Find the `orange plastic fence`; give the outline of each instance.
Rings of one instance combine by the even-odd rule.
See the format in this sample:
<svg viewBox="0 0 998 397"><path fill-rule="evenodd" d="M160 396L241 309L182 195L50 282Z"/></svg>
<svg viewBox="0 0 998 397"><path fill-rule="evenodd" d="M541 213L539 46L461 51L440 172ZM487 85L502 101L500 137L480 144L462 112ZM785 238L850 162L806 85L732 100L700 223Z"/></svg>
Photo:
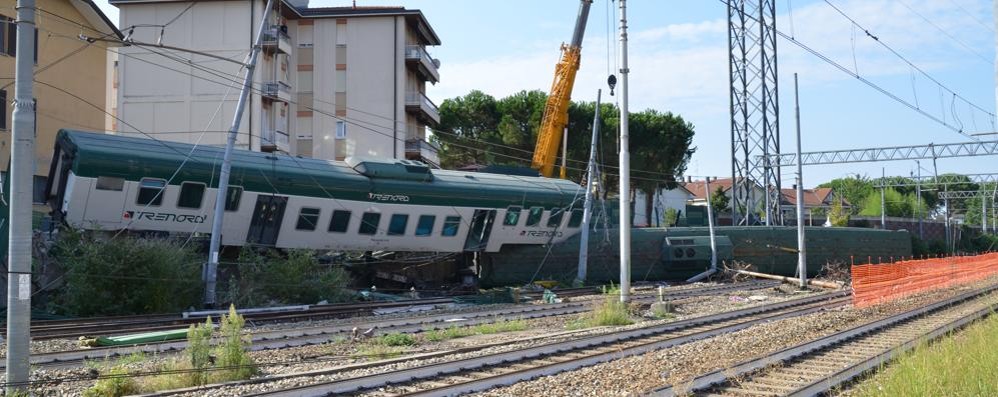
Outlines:
<svg viewBox="0 0 998 397"><path fill-rule="evenodd" d="M952 257L905 261L882 264L853 265L851 269L854 307L864 307L885 302L916 293L936 289L977 281L998 273L998 252L974 256Z"/></svg>

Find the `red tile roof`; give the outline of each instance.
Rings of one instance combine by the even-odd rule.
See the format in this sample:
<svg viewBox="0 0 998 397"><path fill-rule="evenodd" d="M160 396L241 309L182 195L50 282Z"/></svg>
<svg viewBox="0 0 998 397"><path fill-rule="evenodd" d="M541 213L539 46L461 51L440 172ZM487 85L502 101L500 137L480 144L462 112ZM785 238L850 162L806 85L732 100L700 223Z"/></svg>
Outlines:
<svg viewBox="0 0 998 397"><path fill-rule="evenodd" d="M830 205L833 198L833 189L829 188L818 188L814 189L803 189L804 207L821 207ZM790 188L792 189L781 189L784 204L796 205L796 189ZM843 200L843 206L849 206L849 203Z"/></svg>

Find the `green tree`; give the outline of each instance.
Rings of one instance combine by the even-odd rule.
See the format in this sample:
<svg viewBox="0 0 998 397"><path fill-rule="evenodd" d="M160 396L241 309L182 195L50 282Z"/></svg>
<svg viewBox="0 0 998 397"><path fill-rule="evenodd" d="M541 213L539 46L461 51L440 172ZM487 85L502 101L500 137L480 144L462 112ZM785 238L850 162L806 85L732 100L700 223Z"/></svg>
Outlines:
<svg viewBox="0 0 998 397"><path fill-rule="evenodd" d="M721 187L717 187L714 192L711 193L711 208L716 218L718 214L729 212L730 208L730 198L726 195Z"/></svg>
<svg viewBox="0 0 998 397"><path fill-rule="evenodd" d="M986 203L987 211L987 221L990 229L995 210L993 207L994 199L991 197L976 197L971 199L961 200L951 200L951 204L954 204L958 201L965 201L965 222L969 225L982 225L981 215L983 214L982 201ZM995 183L982 184L979 191L990 194L995 191Z"/></svg>
<svg viewBox="0 0 998 397"><path fill-rule="evenodd" d="M832 188L839 196L843 198L852 205L852 213L855 214L859 213L862 202L874 191L873 183L868 178L858 175L851 177L836 179L818 186L822 188Z"/></svg>
<svg viewBox="0 0 998 397"><path fill-rule="evenodd" d="M850 213L845 210L840 200L835 200L833 203L831 208L828 213L828 220L832 227L847 227L850 219Z"/></svg>

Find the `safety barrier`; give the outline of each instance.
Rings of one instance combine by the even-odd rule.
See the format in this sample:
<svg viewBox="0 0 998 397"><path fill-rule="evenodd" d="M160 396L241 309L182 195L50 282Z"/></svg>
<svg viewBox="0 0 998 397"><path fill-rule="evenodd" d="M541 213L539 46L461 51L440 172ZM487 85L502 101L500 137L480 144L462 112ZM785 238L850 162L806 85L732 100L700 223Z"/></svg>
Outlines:
<svg viewBox="0 0 998 397"><path fill-rule="evenodd" d="M998 273L998 252L974 256L963 256L904 261L880 264L853 265L851 269L854 307L864 307L889 301L920 292L977 281Z"/></svg>

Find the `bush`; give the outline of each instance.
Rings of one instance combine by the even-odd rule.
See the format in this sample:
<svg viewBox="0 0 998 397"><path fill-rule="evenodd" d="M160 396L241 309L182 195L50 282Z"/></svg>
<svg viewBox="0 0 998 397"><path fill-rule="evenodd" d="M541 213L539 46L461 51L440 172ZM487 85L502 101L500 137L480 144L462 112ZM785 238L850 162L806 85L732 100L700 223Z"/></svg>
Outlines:
<svg viewBox="0 0 998 397"><path fill-rule="evenodd" d="M223 315L220 324L220 332L222 336L222 342L216 348L215 352L217 367L222 368L229 368L220 371L216 376L218 381L248 379L258 372L251 357L247 353L250 343L243 335L242 331L245 321L242 316L238 315L234 306L230 306L229 315Z"/></svg>
<svg viewBox="0 0 998 397"><path fill-rule="evenodd" d="M376 344L393 347L408 346L413 346L418 343L413 335L401 333L391 333L380 336L380 337L372 342Z"/></svg>
<svg viewBox="0 0 998 397"><path fill-rule="evenodd" d="M608 290L604 289L606 296L604 302L595 307L593 311L568 324L568 328L573 329L587 328L601 326L620 326L633 324L628 305L620 301L620 294L619 289L612 287Z"/></svg>
<svg viewBox="0 0 998 397"><path fill-rule="evenodd" d="M184 246L174 241L161 239L142 239L124 235L114 238L98 233L64 230L50 252L50 257L65 270L65 286L57 290L53 298L56 311L75 316L116 315L175 312L199 303L202 295L201 266L203 259L193 248Z"/></svg>
<svg viewBox="0 0 998 397"><path fill-rule="evenodd" d="M208 370L211 365L210 348L210 342L213 331L213 324L209 316L204 324L192 324L189 328L187 336L188 345L185 350L185 355L192 371L187 374L189 378L186 386L198 386L208 384L209 375Z"/></svg>
<svg viewBox="0 0 998 397"><path fill-rule="evenodd" d="M261 254L245 246L239 256L238 276L230 278L228 287L224 289L228 295L225 300L241 306L259 306L274 301L284 303L313 303L323 300L335 302L348 300L351 294L346 288L350 281L348 273L343 268L319 264L312 250L290 250L285 258L274 252Z"/></svg>

